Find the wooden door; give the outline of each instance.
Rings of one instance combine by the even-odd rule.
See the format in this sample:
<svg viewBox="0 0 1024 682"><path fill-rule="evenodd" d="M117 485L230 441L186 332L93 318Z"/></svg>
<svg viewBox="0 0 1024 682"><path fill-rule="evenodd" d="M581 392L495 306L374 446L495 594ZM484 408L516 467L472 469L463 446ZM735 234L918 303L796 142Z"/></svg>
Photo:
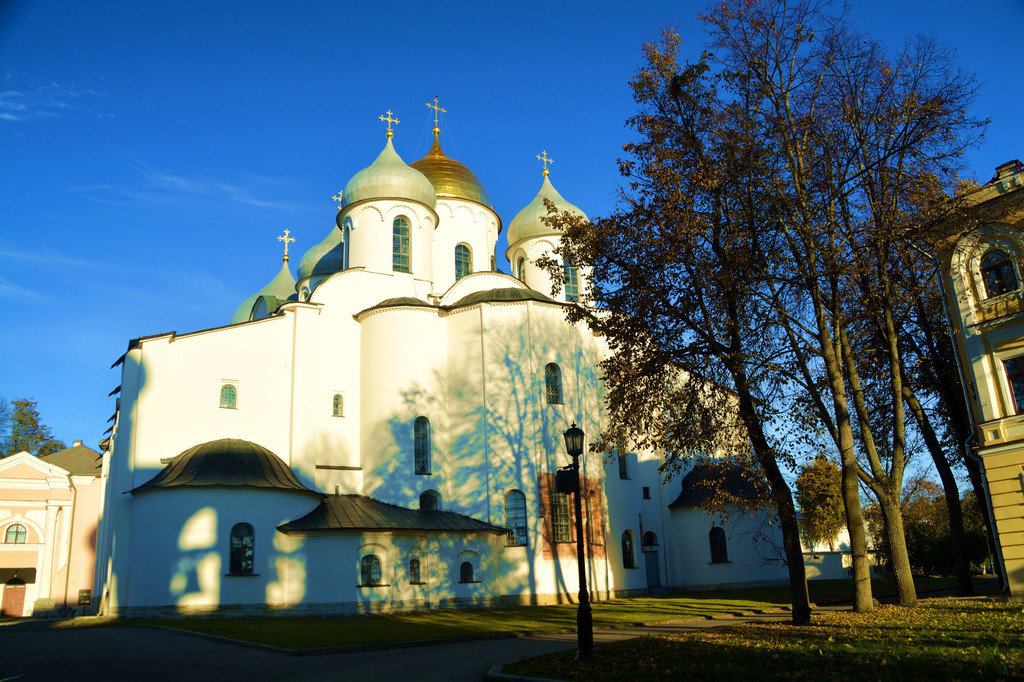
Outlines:
<svg viewBox="0 0 1024 682"><path fill-rule="evenodd" d="M5 584L3 592L2 605L0 608L0 614L7 616L22 617L24 612L24 606L26 587L25 582L18 578L12 578Z"/></svg>

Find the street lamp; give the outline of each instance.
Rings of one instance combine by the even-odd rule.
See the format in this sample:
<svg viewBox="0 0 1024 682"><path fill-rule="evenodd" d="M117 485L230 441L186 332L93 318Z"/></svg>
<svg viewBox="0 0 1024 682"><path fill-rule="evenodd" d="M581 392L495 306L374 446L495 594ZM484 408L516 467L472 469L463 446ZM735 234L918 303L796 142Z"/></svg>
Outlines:
<svg viewBox="0 0 1024 682"><path fill-rule="evenodd" d="M594 651L592 613L586 575L586 557L584 551L584 540L582 518L582 504L581 500L582 490L579 459L583 452L584 432L573 422L570 428L563 433L567 451L572 458L572 463L563 468L563 471L572 472L572 488L575 492L575 521L579 584L577 620L578 650L576 661L594 659Z"/></svg>

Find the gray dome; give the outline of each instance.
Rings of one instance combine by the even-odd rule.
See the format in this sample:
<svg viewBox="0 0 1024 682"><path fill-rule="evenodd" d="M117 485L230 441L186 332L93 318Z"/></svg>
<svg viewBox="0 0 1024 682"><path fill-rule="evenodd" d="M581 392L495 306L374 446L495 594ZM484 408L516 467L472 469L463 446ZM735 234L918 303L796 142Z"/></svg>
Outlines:
<svg viewBox="0 0 1024 682"><path fill-rule="evenodd" d="M437 197L434 187L424 174L406 164L395 151L390 137L384 149L373 163L353 176L346 185L342 197L342 209L363 200L382 199L405 199L415 201L435 210Z"/></svg>
<svg viewBox="0 0 1024 682"><path fill-rule="evenodd" d="M273 489L298 492L322 496L319 492L307 488L300 483L289 467L272 452L255 443L237 439L221 439L197 445L179 454L161 471L147 482L132 490L133 494L159 489L180 488L224 488Z"/></svg>
<svg viewBox="0 0 1024 682"><path fill-rule="evenodd" d="M298 268L298 280L312 276L333 274L344 269L344 236L340 229L333 228L324 240L307 251L301 258Z"/></svg>
<svg viewBox="0 0 1024 682"><path fill-rule="evenodd" d="M247 298L240 304L231 317L229 324L235 324L251 320L252 307L261 296L271 296L282 301L288 300L295 293L296 282L289 269L287 260L285 260L278 274L260 290Z"/></svg>
<svg viewBox="0 0 1024 682"><path fill-rule="evenodd" d="M579 208L565 200L554 188L545 174L542 186L534 199L516 215L509 225L508 232L508 242L510 246L525 238L548 235L561 234L541 220L549 214L544 202L545 198L552 202L558 211L568 211L585 219L588 218Z"/></svg>

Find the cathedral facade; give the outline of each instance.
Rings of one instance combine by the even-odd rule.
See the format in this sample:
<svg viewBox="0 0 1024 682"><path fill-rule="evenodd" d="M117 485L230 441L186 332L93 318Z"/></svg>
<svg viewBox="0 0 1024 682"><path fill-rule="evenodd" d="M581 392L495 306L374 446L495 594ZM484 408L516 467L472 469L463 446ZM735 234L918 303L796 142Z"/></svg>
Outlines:
<svg viewBox="0 0 1024 682"><path fill-rule="evenodd" d="M560 235L543 221L547 198L560 210L583 213L556 192L545 168L539 193L507 226L510 275L497 271L495 248L503 225L479 179L465 165L445 155L437 139L426 157L407 165L395 150L390 122L385 147L376 160L351 178L340 196L335 229L302 256L293 277L287 253L278 276L240 305L226 327L133 339L121 360L121 396L109 453L106 502L98 540L97 587L101 614L132 615L266 612L349 613L474 605L571 602L579 589L572 497L555 491L555 471L569 462L561 435L574 422L594 437L602 430L605 409L599 363L609 350L587 328L566 323L564 309L586 284L586 269L564 265L566 285L557 296L537 258L553 255ZM764 531L759 520L746 518L724 526L683 501L683 479L663 481L656 453L621 453L611 457L586 452L581 459L583 525L589 588L597 599L643 593L655 588L785 581L785 567L749 536Z"/></svg>

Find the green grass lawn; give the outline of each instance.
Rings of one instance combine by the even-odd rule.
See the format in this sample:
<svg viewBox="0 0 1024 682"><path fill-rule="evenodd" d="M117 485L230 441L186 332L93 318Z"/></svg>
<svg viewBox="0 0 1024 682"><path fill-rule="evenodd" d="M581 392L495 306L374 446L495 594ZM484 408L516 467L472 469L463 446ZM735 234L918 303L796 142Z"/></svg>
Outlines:
<svg viewBox="0 0 1024 682"><path fill-rule="evenodd" d="M181 629L292 649L348 646L446 638L501 636L514 633L574 630L576 626L576 605L563 605L427 611L413 613L336 617L300 617L202 618L112 621L111 625L154 625ZM789 587L689 592L598 602L594 604L593 617L595 627L608 627L647 622L661 622L784 607L789 605ZM811 601L823 603L852 599L852 583L848 580L811 582ZM918 579L917 586L920 591L952 586L954 581L944 578ZM895 592L891 581L877 580L873 582L874 594L879 597L891 596Z"/></svg>
<svg viewBox="0 0 1024 682"><path fill-rule="evenodd" d="M925 601L915 607L884 606L869 614L840 613L815 616L811 626L795 627L786 623L758 623L708 629L666 637L647 637L597 646L595 660L577 663L574 651L535 658L504 667L503 672L551 679L600 681L685 679L692 680L816 680L834 678L850 682L861 680L999 680L1024 678L1024 612L1023 605L971 600L942 599Z"/></svg>

